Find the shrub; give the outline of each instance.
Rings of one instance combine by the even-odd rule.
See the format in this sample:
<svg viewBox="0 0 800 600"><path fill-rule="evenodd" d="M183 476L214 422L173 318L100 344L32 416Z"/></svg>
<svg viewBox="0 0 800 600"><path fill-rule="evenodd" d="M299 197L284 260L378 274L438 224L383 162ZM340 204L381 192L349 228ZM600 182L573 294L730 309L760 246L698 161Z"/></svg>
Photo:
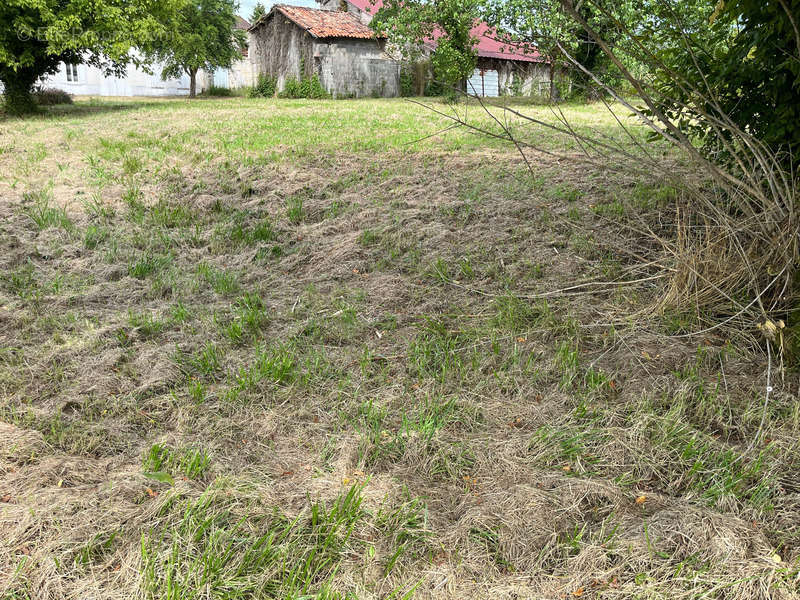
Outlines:
<svg viewBox="0 0 800 600"><path fill-rule="evenodd" d="M73 97L65 91L53 88L45 88L41 87L34 90L32 94L35 102L40 106L47 106L63 104L73 104Z"/></svg>
<svg viewBox="0 0 800 600"><path fill-rule="evenodd" d="M250 98L260 97L269 98L275 96L277 85L276 79L262 74L259 76L257 84L251 89L250 94Z"/></svg>
<svg viewBox="0 0 800 600"><path fill-rule="evenodd" d="M215 86L213 85L203 94L208 96L225 97L232 96L232 91L228 88Z"/></svg>
<svg viewBox="0 0 800 600"><path fill-rule="evenodd" d="M314 75L310 78L303 78L299 80L293 78L287 79L284 86L284 90L280 92L279 97L284 98L303 98L318 99L329 98L330 96L321 83L317 75Z"/></svg>

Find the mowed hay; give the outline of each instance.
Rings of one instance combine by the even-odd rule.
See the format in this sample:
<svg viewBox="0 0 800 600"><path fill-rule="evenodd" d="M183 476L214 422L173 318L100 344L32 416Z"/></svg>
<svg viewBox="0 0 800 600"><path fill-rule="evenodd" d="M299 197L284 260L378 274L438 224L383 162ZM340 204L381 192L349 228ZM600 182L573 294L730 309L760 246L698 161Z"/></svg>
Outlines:
<svg viewBox="0 0 800 600"><path fill-rule="evenodd" d="M20 189L0 201L0 422L0 598L203 598L207 597L436 598L798 598L799 525L797 442L800 422L791 374L770 404L766 443L747 449L761 419L763 375L758 357L732 340L670 338L671 323L625 321L662 294L655 284L558 294L576 282L625 278L637 262L610 252L606 239L620 245L625 228L595 217L599 207L630 191L628 184L594 172L575 179L543 155L532 178L518 158L506 150L329 152L245 165L224 154L228 138L199 133L195 145L212 156L206 162L178 144L198 117L192 105L176 110L173 137L142 138L135 114L96 115L85 125L107 142L74 141L70 161L83 165L80 151L103 154L93 162L118 180L98 188L98 203L23 196ZM149 148L136 172L112 143L130 138ZM204 104L236 129L239 114L224 100ZM310 107L277 104L274 119L317 114ZM260 105L245 103L256 129L261 131Z"/></svg>

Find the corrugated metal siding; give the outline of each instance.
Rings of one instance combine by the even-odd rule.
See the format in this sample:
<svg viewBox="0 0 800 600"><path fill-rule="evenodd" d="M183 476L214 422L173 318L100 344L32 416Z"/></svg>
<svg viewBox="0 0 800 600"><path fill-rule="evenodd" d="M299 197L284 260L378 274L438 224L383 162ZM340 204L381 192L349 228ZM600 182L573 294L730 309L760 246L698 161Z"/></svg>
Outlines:
<svg viewBox="0 0 800 600"><path fill-rule="evenodd" d="M228 69L220 69L215 70L213 74L213 86L221 88L229 88L228 75Z"/></svg>
<svg viewBox="0 0 800 600"><path fill-rule="evenodd" d="M467 85L467 94L474 95L489 97L495 97L499 96L498 72L495 70L487 70L475 69L474 73L469 79Z"/></svg>

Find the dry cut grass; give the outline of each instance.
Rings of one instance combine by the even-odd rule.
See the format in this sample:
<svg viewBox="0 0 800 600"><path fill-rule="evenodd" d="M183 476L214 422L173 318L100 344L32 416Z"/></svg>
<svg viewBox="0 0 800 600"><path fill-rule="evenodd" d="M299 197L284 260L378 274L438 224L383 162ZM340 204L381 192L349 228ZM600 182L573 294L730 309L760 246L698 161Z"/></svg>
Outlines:
<svg viewBox="0 0 800 600"><path fill-rule="evenodd" d="M401 102L215 101L87 104L42 119L2 122L0 202L0 599L75 598L797 598L800 554L800 412L795 374L777 375L762 444L749 447L762 418L764 377L762 359L735 339L673 337L693 326L693 315L667 314L643 323L627 318L662 295L659 279L622 286L586 286L561 292L579 282L636 280L640 254L655 251L628 237L627 215L670 210L673 191L654 181L629 181L536 155L532 174L509 148L454 130L415 142L443 126L430 112ZM613 129L589 108L574 106L572 115L589 126Z"/></svg>

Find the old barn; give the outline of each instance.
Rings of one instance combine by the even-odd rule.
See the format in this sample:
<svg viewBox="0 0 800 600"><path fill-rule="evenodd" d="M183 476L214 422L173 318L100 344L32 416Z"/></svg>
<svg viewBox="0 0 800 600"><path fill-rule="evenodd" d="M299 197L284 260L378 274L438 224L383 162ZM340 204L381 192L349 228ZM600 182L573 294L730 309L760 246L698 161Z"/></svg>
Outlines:
<svg viewBox="0 0 800 600"><path fill-rule="evenodd" d="M258 72L276 80L278 90L283 90L288 79L309 78L316 75L325 89L335 97L357 97L370 96L393 97L399 95L399 63L391 59L385 52L386 40L375 36L373 31L356 16L348 12L323 10L296 6L276 5L269 13L257 21L250 29L251 39L250 54Z"/></svg>

